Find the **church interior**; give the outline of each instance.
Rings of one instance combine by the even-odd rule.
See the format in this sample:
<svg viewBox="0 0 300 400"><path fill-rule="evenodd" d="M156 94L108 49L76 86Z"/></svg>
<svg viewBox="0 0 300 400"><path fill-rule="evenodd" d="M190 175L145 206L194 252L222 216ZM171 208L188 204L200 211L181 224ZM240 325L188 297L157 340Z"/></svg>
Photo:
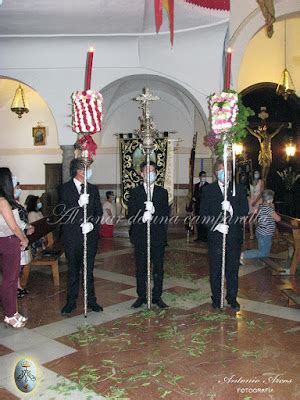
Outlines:
<svg viewBox="0 0 300 400"><path fill-rule="evenodd" d="M296 0L71 0L0 0L0 168L9 168L21 188L19 202L25 206L30 195L41 201L41 224L36 223L35 238L47 237L42 251L31 255L21 268L20 283L25 290L17 296L17 311L29 318L23 329L7 329L4 310L0 301L0 398L4 400L25 399L93 399L250 400L300 400L300 310L300 49L300 3ZM209 185L216 182L214 162L224 157L225 171L237 187L244 185L249 200L255 172L259 171L263 187L274 192L274 212L279 216L269 256L241 261L238 270L238 309L226 304L214 308L211 301L209 240L199 240L195 191L202 170ZM80 157L93 172L89 182L97 187L102 206L112 192L114 212L113 235L99 235L93 271L96 297L104 311L86 311L85 283L82 276L76 308L67 316L60 313L67 297L69 265L62 239L57 206L60 200L59 187L70 179L70 161ZM131 307L136 298L136 264L135 249L129 236L128 201L132 189L141 183L140 163L149 160L156 163L156 184L167 189L171 219L167 227L162 300L170 307L147 303L138 308ZM212 95L225 92L238 95L239 111L247 114L242 130L229 146L220 147L220 134L213 134ZM89 127L84 115L75 130L75 97L90 90L99 95L101 129L83 131L79 126ZM258 247L249 218L243 225L243 253ZM20 389L16 373L20 360L30 360L31 386L23 375L24 388ZM223 232L224 269L228 237ZM146 146L146 141L154 139L155 144ZM1 252L0 248L0 282L5 278L1 276ZM151 200L150 189L145 200Z"/></svg>

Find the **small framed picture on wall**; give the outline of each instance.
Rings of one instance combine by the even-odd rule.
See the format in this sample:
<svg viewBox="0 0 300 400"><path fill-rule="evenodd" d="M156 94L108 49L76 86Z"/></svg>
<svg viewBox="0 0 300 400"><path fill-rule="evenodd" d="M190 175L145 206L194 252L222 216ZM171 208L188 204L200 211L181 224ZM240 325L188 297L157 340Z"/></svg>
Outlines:
<svg viewBox="0 0 300 400"><path fill-rule="evenodd" d="M39 127L34 127L32 128L32 132L34 144L34 146L42 146L46 144L46 127L42 127L38 126Z"/></svg>

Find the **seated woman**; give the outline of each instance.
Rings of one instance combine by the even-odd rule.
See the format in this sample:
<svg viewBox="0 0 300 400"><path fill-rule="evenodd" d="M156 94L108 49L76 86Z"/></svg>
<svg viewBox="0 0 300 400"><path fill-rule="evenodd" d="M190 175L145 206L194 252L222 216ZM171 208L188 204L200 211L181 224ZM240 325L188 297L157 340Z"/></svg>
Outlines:
<svg viewBox="0 0 300 400"><path fill-rule="evenodd" d="M114 219L116 215L116 211L114 203L114 195L113 191L107 191L106 194L106 199L107 199L103 205L103 213L101 221L100 230L100 236L104 238L113 237L113 235Z"/></svg>
<svg viewBox="0 0 300 400"><path fill-rule="evenodd" d="M42 207L42 204L39 197L33 195L29 195L26 199L25 204L28 215L28 220L29 224L30 224L43 218L43 215L41 211ZM32 252L32 256L34 257L37 253L38 252L46 248L47 242L47 241L46 237L44 237L31 244Z"/></svg>
<svg viewBox="0 0 300 400"><path fill-rule="evenodd" d="M14 189L14 193L16 204L17 209L19 214L20 220L22 224L21 228L25 234L27 236L33 233L34 231L34 227L29 224L28 218L28 214L26 209L20 202L20 198L22 191L20 184L15 176L12 177L12 178ZM19 276L18 283L18 292L17 296L18 298L22 298L27 294L29 293L27 289L22 287L20 282L20 278ZM21 276L24 265L26 265L26 261L24 261L22 256L23 252L21 252L20 273Z"/></svg>

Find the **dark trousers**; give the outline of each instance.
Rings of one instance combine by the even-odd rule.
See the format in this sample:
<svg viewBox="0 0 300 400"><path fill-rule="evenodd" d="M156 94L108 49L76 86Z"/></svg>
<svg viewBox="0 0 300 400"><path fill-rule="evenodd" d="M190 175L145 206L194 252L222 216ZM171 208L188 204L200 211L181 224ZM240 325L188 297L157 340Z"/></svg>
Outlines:
<svg viewBox="0 0 300 400"><path fill-rule="evenodd" d="M153 282L152 299L159 299L161 296L163 288L163 284L164 266L163 268L164 258L165 246L151 246L151 256L153 276ZM137 293L139 297L146 299L147 295L147 249L143 246L144 247L135 246L136 273L137 287Z"/></svg>
<svg viewBox="0 0 300 400"><path fill-rule="evenodd" d="M0 250L2 270L2 287L0 287L0 299L3 305L4 315L10 318L16 313L17 309L17 295L18 279L20 268L20 240L15 236L10 236L8 237L0 237Z"/></svg>
<svg viewBox="0 0 300 400"><path fill-rule="evenodd" d="M201 223L198 222L197 225L197 239L203 240L206 241L207 239L207 229L205 225Z"/></svg>
<svg viewBox="0 0 300 400"><path fill-rule="evenodd" d="M226 255L225 272L227 291L226 299L230 302L236 300L238 289L238 277L239 263L241 251L241 242L233 238L227 236L226 245ZM209 236L208 241L210 276L210 282L212 295L212 299L216 301L220 301L221 295L221 282L222 260L222 245L223 235L220 233L214 233Z"/></svg>
<svg viewBox="0 0 300 400"><path fill-rule="evenodd" d="M204 240L202 241L207 241L207 229L206 225L205 225L200 222L201 220L199 213L199 208L195 207L195 217L197 217L196 221L198 222L196 223L197 229L197 239Z"/></svg>
<svg viewBox="0 0 300 400"><path fill-rule="evenodd" d="M76 303L78 295L80 282L80 274L82 271L82 283L83 281L83 239L82 237L77 240L71 242L64 240L64 244L65 254L68 264L67 298L68 303ZM97 251L97 241L93 237L93 241L88 239L87 254L87 294L88 302L93 304L96 300L94 285L94 279L93 274L94 262Z"/></svg>

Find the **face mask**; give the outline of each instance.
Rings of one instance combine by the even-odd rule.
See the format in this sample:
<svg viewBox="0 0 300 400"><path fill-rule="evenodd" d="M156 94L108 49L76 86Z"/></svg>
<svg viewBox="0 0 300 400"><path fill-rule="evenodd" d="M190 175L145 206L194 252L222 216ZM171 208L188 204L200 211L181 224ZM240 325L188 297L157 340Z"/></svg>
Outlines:
<svg viewBox="0 0 300 400"><path fill-rule="evenodd" d="M259 173L255 173L254 176L255 179L259 179L260 175Z"/></svg>
<svg viewBox="0 0 300 400"><path fill-rule="evenodd" d="M155 172L153 171L151 171L150 174L150 184L154 183L156 179L156 177L157 177Z"/></svg>
<svg viewBox="0 0 300 400"><path fill-rule="evenodd" d="M87 180L90 180L92 177L92 170L90 167L88 170L87 168L87 173L86 174Z"/></svg>
<svg viewBox="0 0 300 400"><path fill-rule="evenodd" d="M18 183L17 178L16 176L12 176L12 181L14 189L17 185L17 181Z"/></svg>
<svg viewBox="0 0 300 400"><path fill-rule="evenodd" d="M22 190L20 188L16 188L14 192L15 199L19 199L21 195Z"/></svg>
<svg viewBox="0 0 300 400"><path fill-rule="evenodd" d="M225 181L225 172L222 168L221 170L218 170L217 173L217 178L220 182L224 183Z"/></svg>
<svg viewBox="0 0 300 400"><path fill-rule="evenodd" d="M42 208L42 203L40 202L37 203L37 208L38 210Z"/></svg>

